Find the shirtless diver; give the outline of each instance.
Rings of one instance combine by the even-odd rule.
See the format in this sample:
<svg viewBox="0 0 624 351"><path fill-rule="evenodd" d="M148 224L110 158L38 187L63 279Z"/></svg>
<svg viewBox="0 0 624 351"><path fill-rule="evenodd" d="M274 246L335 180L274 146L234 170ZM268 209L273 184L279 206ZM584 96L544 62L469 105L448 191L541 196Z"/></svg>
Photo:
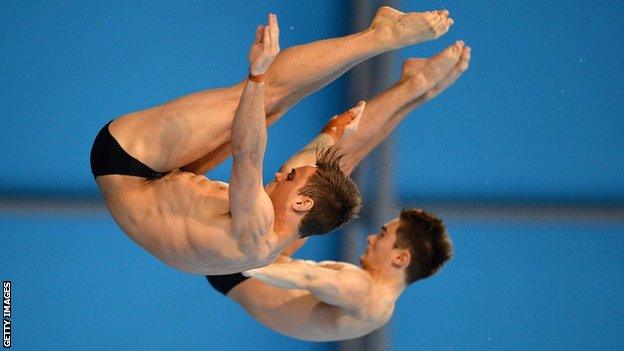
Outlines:
<svg viewBox="0 0 624 351"><path fill-rule="evenodd" d="M266 141L266 126L273 123L298 101L333 81L356 64L379 54L437 38L448 31L453 22L445 11L403 13L388 7L382 7L377 11L369 28L351 35L295 46L280 52L277 16L270 14L267 26L259 26L249 53L249 74L247 79L233 86L194 93L155 107L125 115L107 124L96 137L91 154L92 172L112 216L123 231L140 246L167 264L184 271L203 274L228 274L266 265L273 261L285 247L302 237L329 232L354 216L359 208L360 198L355 185L341 170L336 152L329 152L314 166L316 159L294 168L292 176L263 187L262 167ZM231 152L233 158L231 184L207 179L203 174L227 158Z"/></svg>

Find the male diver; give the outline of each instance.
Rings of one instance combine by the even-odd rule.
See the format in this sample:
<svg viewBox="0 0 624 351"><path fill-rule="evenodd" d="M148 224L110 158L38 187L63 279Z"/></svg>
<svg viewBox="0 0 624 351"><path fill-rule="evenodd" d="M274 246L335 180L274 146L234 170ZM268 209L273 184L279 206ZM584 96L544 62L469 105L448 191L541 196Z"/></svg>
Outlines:
<svg viewBox="0 0 624 351"><path fill-rule="evenodd" d="M341 170L336 152L322 152L320 159L295 168L284 181L277 181L264 189L261 176L266 139L266 127L278 119L299 100L326 85L360 62L381 53L437 38L448 31L453 22L446 11L404 13L383 6L377 12L370 27L352 35L296 46L280 52L278 23L275 15L269 15L267 26L259 26L249 54L249 77L235 86L194 93L155 107L125 115L107 124L96 137L91 154L91 167L98 186L115 221L136 243L167 264L184 271L203 274L228 274L266 265L276 258L285 247L301 237L329 232L354 216L359 208L360 198L355 185ZM233 157L231 185L207 179L203 174L224 160L231 153ZM422 86L432 87L442 78L432 75Z"/></svg>

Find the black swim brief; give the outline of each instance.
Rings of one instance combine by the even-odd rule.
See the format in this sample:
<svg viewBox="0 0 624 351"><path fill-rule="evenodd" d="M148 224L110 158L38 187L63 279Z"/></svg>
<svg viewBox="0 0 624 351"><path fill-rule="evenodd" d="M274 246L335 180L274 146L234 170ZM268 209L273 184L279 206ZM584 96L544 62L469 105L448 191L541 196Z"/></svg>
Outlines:
<svg viewBox="0 0 624 351"><path fill-rule="evenodd" d="M244 276L240 273L234 273L236 274L206 276L206 278L211 285L215 289L227 297L227 293L236 286L249 278Z"/></svg>
<svg viewBox="0 0 624 351"><path fill-rule="evenodd" d="M135 176L146 178L150 180L159 178L166 174L155 171L127 153L119 144L109 132L109 126L112 121L103 127L97 135L92 146L90 158L91 168L94 177L113 174Z"/></svg>

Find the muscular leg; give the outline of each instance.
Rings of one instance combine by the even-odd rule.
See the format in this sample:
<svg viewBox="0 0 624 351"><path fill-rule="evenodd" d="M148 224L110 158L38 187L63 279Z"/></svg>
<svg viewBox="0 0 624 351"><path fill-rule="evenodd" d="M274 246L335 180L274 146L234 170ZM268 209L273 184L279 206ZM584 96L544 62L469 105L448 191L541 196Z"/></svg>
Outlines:
<svg viewBox="0 0 624 351"><path fill-rule="evenodd" d="M416 108L428 101L434 98L453 84L462 74L468 67L470 59L470 48L466 47L462 52L459 61L447 76L435 86L424 94L399 109L384 125L378 132L381 135L378 137L384 139L406 116ZM404 64L403 75L402 80L406 77L410 77L421 70L424 65L426 60L422 59L409 59Z"/></svg>
<svg viewBox="0 0 624 351"><path fill-rule="evenodd" d="M429 59L409 59L404 63L402 76L397 84L368 101L357 132L342 145L337 145L343 149L345 156L344 161L347 168L352 171L362 159L387 137L394 128L415 108L439 94L449 86L467 69L470 56L470 49L461 42L457 42L437 55Z"/></svg>
<svg viewBox="0 0 624 351"><path fill-rule="evenodd" d="M276 102L276 110L285 110L305 96L321 88L334 80L359 63L378 54L439 37L447 31L452 22L446 10L421 13L409 13L405 14L389 7L384 6L377 11L370 27L366 30L346 37L315 42L310 44L297 46L287 49L277 57L269 72L269 85L278 91L277 95L283 97Z"/></svg>
<svg viewBox="0 0 624 351"><path fill-rule="evenodd" d="M362 61L378 54L408 45L435 38L445 33L453 22L448 16L447 10L420 13L411 13L405 14L384 5L377 12L370 27L366 30L346 37L324 40L292 47L280 53L270 68L267 81L269 94L272 103L267 104L268 119L266 124L270 125L301 99L328 84ZM213 152L186 166L185 170L197 173L203 173L222 162L230 153L229 144L220 145L218 152Z"/></svg>
<svg viewBox="0 0 624 351"><path fill-rule="evenodd" d="M274 61L267 76L267 100L266 110L269 121L275 121L301 98L321 88L361 61L381 53L409 45L436 38L445 33L452 23L446 11L406 14L384 7L377 12L370 29L345 37L320 41L284 50ZM230 129L243 85L240 83L229 88L210 90L189 95L157 107L124 116L112 123L109 130L127 152L157 171L167 171L187 165L219 149L227 154L227 144L230 138Z"/></svg>

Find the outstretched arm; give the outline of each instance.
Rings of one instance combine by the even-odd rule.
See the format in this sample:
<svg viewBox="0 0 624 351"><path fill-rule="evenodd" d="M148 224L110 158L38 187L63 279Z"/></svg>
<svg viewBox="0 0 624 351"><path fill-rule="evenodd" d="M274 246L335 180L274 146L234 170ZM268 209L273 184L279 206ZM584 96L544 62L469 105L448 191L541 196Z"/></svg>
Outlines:
<svg viewBox="0 0 624 351"><path fill-rule="evenodd" d="M243 254L256 259L265 257L270 253L273 239L272 230L274 218L273 207L269 197L263 188L262 175L262 166L267 138L265 116L265 88L263 77L273 59L279 51L277 21L275 15L269 15L269 27L260 26L257 31L255 40L249 54L250 64L250 78L246 83L233 121L231 142L233 161L231 181L228 193L232 218L232 233L238 240L239 246Z"/></svg>
<svg viewBox="0 0 624 351"><path fill-rule="evenodd" d="M363 303L372 286L371 279L361 269L344 269L336 270L322 267L311 261L292 260L288 262L273 263L265 267L249 270L242 274L247 276L252 277L274 286L287 289L306 289L320 300L326 303L349 309L357 308Z"/></svg>

